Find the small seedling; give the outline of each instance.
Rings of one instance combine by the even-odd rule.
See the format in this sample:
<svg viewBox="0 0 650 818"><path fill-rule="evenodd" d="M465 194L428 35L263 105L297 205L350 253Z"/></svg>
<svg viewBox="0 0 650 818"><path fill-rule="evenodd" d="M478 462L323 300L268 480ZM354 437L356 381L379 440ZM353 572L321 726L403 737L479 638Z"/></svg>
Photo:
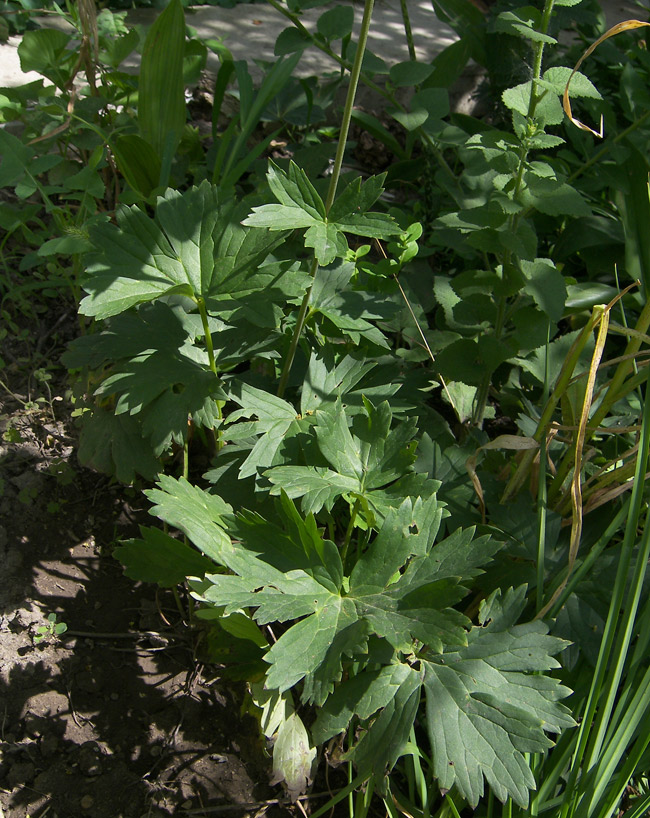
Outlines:
<svg viewBox="0 0 650 818"><path fill-rule="evenodd" d="M50 639L55 639L67 631L67 624L63 622L57 622L57 613L50 613L47 618L47 624L38 627L34 636L33 639L34 644L39 644L44 641Z"/></svg>

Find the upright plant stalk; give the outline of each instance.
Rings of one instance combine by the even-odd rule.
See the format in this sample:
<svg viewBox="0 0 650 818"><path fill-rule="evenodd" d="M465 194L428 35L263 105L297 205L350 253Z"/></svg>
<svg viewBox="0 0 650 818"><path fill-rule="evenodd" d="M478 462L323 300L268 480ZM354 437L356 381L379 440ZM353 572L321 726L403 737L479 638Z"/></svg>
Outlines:
<svg viewBox="0 0 650 818"><path fill-rule="evenodd" d="M545 574L546 529L547 521L547 490L546 481L547 437L545 433L540 439L538 481L537 531L538 535L537 554L536 612L539 612L543 606L543 589ZM547 337L545 353L543 394L544 404L548 401L550 391L548 366L550 335L550 320L547 325Z"/></svg>
<svg viewBox="0 0 650 818"><path fill-rule="evenodd" d="M334 201L341 171L351 120L353 107L360 76L363 59L365 52L374 4L374 0L365 0L364 10L354 63L351 70L349 83L333 168L325 204L325 211L327 216ZM310 285L303 299L299 312L288 352L285 359L277 392L278 397L283 396L288 380L308 310L312 289ZM315 276L319 264L314 256L310 271L311 278Z"/></svg>
<svg viewBox="0 0 650 818"><path fill-rule="evenodd" d="M527 117L527 125L532 126L537 105L541 97L538 96L537 85L541 77L542 63L545 43L539 40L535 45L532 80ZM479 386L476 395L472 420L475 425L482 426L485 411L488 397L492 373L488 372ZM527 139L523 139L519 153L519 162L516 174L515 188L512 195L515 202L521 189L529 148ZM505 320L506 296L501 296L497 306L497 321L495 325L494 338L499 339L503 331ZM555 0L545 0L539 32L546 35L550 22ZM502 269L502 274L504 278L508 277L512 258L512 251L506 251L503 256ZM510 216L509 223L509 228L512 232L516 230L521 214Z"/></svg>
<svg viewBox="0 0 650 818"><path fill-rule="evenodd" d="M217 378L219 377L215 359L212 339L209 327L208 317L204 299L201 297L197 299L197 304L203 327L207 354L210 368ZM216 430L213 428L214 439L216 451L220 450L222 445L220 428ZM219 420L222 420L222 405L220 401L216 400L217 414Z"/></svg>
<svg viewBox="0 0 650 818"><path fill-rule="evenodd" d="M409 58L412 62L417 60L416 54L408 9L408 0L400 0L401 11L403 22L407 43Z"/></svg>

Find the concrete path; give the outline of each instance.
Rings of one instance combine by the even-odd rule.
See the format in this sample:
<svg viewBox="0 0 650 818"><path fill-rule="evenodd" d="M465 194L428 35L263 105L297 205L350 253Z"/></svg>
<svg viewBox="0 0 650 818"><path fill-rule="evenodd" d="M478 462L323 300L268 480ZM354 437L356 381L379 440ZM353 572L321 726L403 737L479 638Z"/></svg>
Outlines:
<svg viewBox="0 0 650 818"><path fill-rule="evenodd" d="M273 48L277 35L291 23L271 7L263 3L237 5L233 10L212 6L200 6L186 12L187 22L204 38L222 39L236 58L274 60ZM409 59L398 0L376 0L368 47L390 64ZM456 33L436 19L430 0L409 0L409 10L418 59L430 60L444 48L456 39ZM20 37L11 37L8 43L0 45L0 87L17 85L37 79L39 75L21 72L17 51ZM316 48L310 48L303 54L297 73L304 77L336 69L336 64ZM603 0L610 25L625 19L643 17L642 11L631 0ZM154 19L156 12L148 9L132 11L128 18L130 22L147 25ZM306 11L302 18L306 26L312 30L324 7ZM362 6L359 2L354 4L357 31L361 20ZM210 54L208 69L214 72L218 67L218 58ZM54 17L42 18L42 24L56 26L59 21ZM133 61L125 66L136 71L138 62Z"/></svg>
<svg viewBox="0 0 650 818"><path fill-rule="evenodd" d="M278 34L285 28L291 26L291 22L265 3L239 4L230 10L214 6L199 6L186 11L186 21L203 38L221 39L237 59L275 60L273 49ZM369 49L391 64L409 59L398 0L377 0L369 40ZM454 32L436 19L430 0L409 0L409 11L418 59L431 59L456 38ZM0 87L17 85L37 79L39 75L22 72L17 52L20 37L11 37L8 43L0 45ZM309 48L303 55L297 71L300 76L307 76L337 69L336 63L316 48ZM149 25L156 15L151 9L140 9L129 13L128 21L137 24ZM315 23L326 7L321 7L304 12L302 20L310 30L315 29ZM354 3L356 30L358 30L362 14L362 5ZM218 70L218 58L211 53L208 60L208 70ZM44 25L57 25L56 17L38 19ZM125 67L135 70L137 63L127 61Z"/></svg>

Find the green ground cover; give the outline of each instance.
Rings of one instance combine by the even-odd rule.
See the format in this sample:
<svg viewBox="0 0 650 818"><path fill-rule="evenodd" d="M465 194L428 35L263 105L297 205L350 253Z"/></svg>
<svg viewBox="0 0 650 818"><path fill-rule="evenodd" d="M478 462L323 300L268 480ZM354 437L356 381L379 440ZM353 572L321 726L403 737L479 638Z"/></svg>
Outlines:
<svg viewBox="0 0 650 818"><path fill-rule="evenodd" d="M326 7L312 32L301 23L301 10L316 3L268 1L288 19L260 85L218 41L201 42L186 25L182 3L172 0L148 31L127 26L124 14L84 1L60 11L73 31L26 30L19 49L22 66L47 79L0 92L2 334L6 342L24 340L31 316L74 303L79 309L78 335L62 358L72 383L81 462L143 490L158 521L116 549L129 577L171 588L222 673L247 682L263 733L273 742L274 779L298 798L327 765L344 767L348 783L314 814L466 815L641 816L650 808L650 702L647 491L650 403L646 398L650 268L648 51L642 22L617 27L608 38L601 8L588 0L546 0L543 9L500 2L483 12L465 0L433 0L435 13L455 29L459 39L428 64L417 60L404 3L405 60L391 67L365 47L374 2L366 0L360 32L354 34L351 6ZM480 117L453 112L448 94L471 59L484 68ZM200 121L185 90L198 82L210 49L221 63L203 102L211 119ZM321 48L340 68L327 76L297 79L294 69L305 48ZM356 142L362 132L387 156L384 171L372 175ZM353 107L361 82L376 94L375 114ZM121 64L135 50L142 52L139 75L124 72ZM574 71L584 51L599 44Z"/></svg>

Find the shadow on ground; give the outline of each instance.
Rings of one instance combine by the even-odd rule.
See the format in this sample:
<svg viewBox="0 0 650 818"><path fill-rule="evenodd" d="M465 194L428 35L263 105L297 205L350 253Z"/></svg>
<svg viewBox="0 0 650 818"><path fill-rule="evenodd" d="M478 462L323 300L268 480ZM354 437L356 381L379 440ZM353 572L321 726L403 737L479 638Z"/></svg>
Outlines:
<svg viewBox="0 0 650 818"><path fill-rule="evenodd" d="M123 818L185 814L243 814L255 803L278 795L267 786L268 771L253 719L239 717L241 689L219 679L217 670L195 662L193 638L184 626L171 595L156 595L155 588L133 585L110 554L118 537L133 536L147 516L137 493L130 499L107 479L76 467L65 423L8 412L4 406L4 431L11 427L13 442L0 447L2 483L0 544L0 813L6 818L78 818ZM52 612L69 627L65 636L34 643L34 636ZM275 815L293 815L289 808L275 807Z"/></svg>

